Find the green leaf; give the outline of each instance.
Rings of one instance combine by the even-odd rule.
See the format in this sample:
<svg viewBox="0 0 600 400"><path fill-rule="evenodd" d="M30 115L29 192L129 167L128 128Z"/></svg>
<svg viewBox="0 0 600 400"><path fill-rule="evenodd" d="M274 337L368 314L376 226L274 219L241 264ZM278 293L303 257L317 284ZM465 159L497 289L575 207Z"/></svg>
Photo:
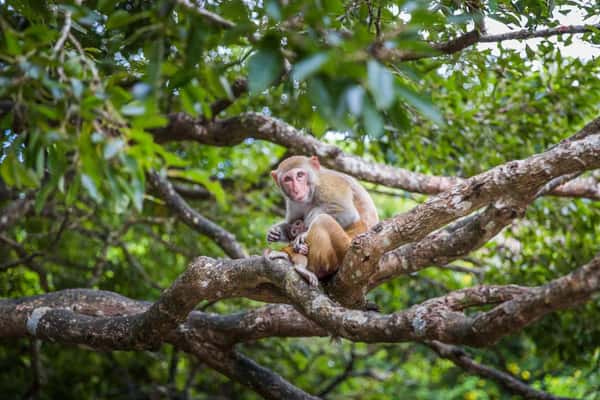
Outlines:
<svg viewBox="0 0 600 400"><path fill-rule="evenodd" d="M367 67L368 75L368 85L372 93L375 100L375 103L378 109L386 109L391 106L394 100L394 79L392 74L385 66L374 60L369 60Z"/></svg>
<svg viewBox="0 0 600 400"><path fill-rule="evenodd" d="M322 116L326 117L330 117L333 113L333 105L332 98L326 85L323 80L317 77L314 77L308 80L308 90L311 101L317 106L317 110Z"/></svg>
<svg viewBox="0 0 600 400"><path fill-rule="evenodd" d="M145 177L143 173L133 174L131 184L129 187L131 190L131 194L130 196L133 202L134 206L138 212L141 212L143 208L143 202L145 191Z"/></svg>
<svg viewBox="0 0 600 400"><path fill-rule="evenodd" d="M264 48L259 50L251 56L248 62L249 82L248 80L250 94L255 95L268 88L281 74L283 70L283 58L279 52L270 48Z"/></svg>
<svg viewBox="0 0 600 400"><path fill-rule="evenodd" d="M193 24L188 32L185 55L185 69L192 69L201 59L204 49L205 42L207 38L207 32L200 19L194 19L195 23Z"/></svg>
<svg viewBox="0 0 600 400"><path fill-rule="evenodd" d="M130 14L126 11L121 9L116 11L110 15L106 24L106 29L113 29L121 27L132 23L139 20L147 17L150 15L149 12L143 12L132 14Z"/></svg>
<svg viewBox="0 0 600 400"><path fill-rule="evenodd" d="M39 179L35 172L27 167L21 162L13 151L11 151L0 165L0 175L7 184L19 188L33 188L39 186Z"/></svg>
<svg viewBox="0 0 600 400"><path fill-rule="evenodd" d="M21 54L21 48L18 41L17 36L13 30L9 28L8 30L6 26L2 26L4 32L5 46L7 53L14 56Z"/></svg>
<svg viewBox="0 0 600 400"><path fill-rule="evenodd" d="M276 0L266 0L265 3L265 10L268 15L274 20L276 21L280 21L281 19L281 12L279 4L280 3Z"/></svg>
<svg viewBox="0 0 600 400"><path fill-rule="evenodd" d="M118 139L112 139L107 141L104 147L104 153L103 155L106 160L110 159L113 157L122 150L125 144L124 140Z"/></svg>
<svg viewBox="0 0 600 400"><path fill-rule="evenodd" d="M101 202L102 198L94 181L90 176L84 173L82 173L80 179L81 177L81 183L91 197L97 202Z"/></svg>
<svg viewBox="0 0 600 400"><path fill-rule="evenodd" d="M167 125L168 121L166 117L160 115L154 114L149 115L145 115L134 118L131 123L132 127L138 129L146 129L163 127Z"/></svg>
<svg viewBox="0 0 600 400"><path fill-rule="evenodd" d="M383 120L381 116L377 110L372 106L370 102L365 102L363 113L363 123L366 131L369 137L376 139L380 138L384 132L384 125Z"/></svg>
<svg viewBox="0 0 600 400"><path fill-rule="evenodd" d="M431 120L439 125L445 125L443 117L440 111L433 105L429 99L415 92L411 89L407 87L402 85L398 85L396 89L399 95L408 103L414 107L425 116Z"/></svg>
<svg viewBox="0 0 600 400"><path fill-rule="evenodd" d="M225 193L219 182L211 179L210 175L207 171L200 169L188 169L186 170L170 170L168 176L173 177L183 178L202 185L215 196L216 199L220 206L227 207L226 198Z"/></svg>
<svg viewBox="0 0 600 400"><path fill-rule="evenodd" d="M319 70L324 63L328 60L328 54L323 52L313 55L295 64L292 71L292 80L303 81L308 77L312 75Z"/></svg>
<svg viewBox="0 0 600 400"><path fill-rule="evenodd" d="M355 85L346 90L345 94L346 102L351 113L359 117L362 114L364 97L365 97L365 91L363 87L358 85Z"/></svg>

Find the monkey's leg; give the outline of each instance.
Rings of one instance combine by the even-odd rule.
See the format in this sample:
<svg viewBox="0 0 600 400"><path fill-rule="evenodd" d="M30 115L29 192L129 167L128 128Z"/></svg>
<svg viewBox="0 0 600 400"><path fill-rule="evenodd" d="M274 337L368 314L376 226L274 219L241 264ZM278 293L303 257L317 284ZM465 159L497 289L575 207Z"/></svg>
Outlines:
<svg viewBox="0 0 600 400"><path fill-rule="evenodd" d="M350 245L351 239L334 218L327 214L320 214L313 222L310 227L306 237L306 242L308 246L308 269L316 274L320 279L328 276L336 272L343 259Z"/></svg>
<svg viewBox="0 0 600 400"><path fill-rule="evenodd" d="M306 256L294 252L292 246L288 245L279 251L272 251L269 249L265 250L264 254L269 260L282 259L292 262L294 270L312 286L318 286L319 280L315 274L307 269L308 260Z"/></svg>
<svg viewBox="0 0 600 400"><path fill-rule="evenodd" d="M319 280L317 276L307 268L308 263L308 259L306 256L299 254L295 254L292 259L294 270L312 286L318 286Z"/></svg>

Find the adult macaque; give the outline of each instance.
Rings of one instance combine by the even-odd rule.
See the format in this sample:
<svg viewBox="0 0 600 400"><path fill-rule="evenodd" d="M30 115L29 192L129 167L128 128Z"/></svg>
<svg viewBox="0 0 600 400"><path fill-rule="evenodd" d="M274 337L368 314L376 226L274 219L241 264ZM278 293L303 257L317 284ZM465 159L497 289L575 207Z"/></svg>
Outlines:
<svg viewBox="0 0 600 400"><path fill-rule="evenodd" d="M286 217L284 222L275 225L270 228L267 235L267 242L293 241L293 246L288 246L281 251L271 252L267 255L272 259L282 257L289 258L294 264L294 269L312 285L317 285L319 280L336 272L340 265L350 245L351 240L357 235L366 231L378 222L378 216L372 200L367 191L353 178L345 174L330 170L321 166L317 157L292 156L282 161L276 170L270 173L286 198ZM302 222L304 227L298 228Z"/></svg>

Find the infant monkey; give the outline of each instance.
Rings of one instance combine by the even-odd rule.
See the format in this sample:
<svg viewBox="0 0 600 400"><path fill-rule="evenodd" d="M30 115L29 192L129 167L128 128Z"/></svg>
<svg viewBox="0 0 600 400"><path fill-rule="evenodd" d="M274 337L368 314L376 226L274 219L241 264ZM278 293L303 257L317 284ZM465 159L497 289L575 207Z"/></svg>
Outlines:
<svg viewBox="0 0 600 400"><path fill-rule="evenodd" d="M288 230L288 238L292 241L296 239L299 235L307 231L307 227L302 219L299 219L294 221L289 225Z"/></svg>

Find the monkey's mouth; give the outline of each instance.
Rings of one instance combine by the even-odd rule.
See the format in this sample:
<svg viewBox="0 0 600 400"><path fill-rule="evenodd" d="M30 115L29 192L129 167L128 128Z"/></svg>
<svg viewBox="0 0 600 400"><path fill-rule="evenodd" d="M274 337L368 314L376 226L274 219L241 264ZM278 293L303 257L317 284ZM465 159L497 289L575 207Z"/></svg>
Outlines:
<svg viewBox="0 0 600 400"><path fill-rule="evenodd" d="M308 194L306 193L300 193L298 194L294 194L293 196L293 200L297 202L301 202L301 203L306 201L308 197Z"/></svg>

